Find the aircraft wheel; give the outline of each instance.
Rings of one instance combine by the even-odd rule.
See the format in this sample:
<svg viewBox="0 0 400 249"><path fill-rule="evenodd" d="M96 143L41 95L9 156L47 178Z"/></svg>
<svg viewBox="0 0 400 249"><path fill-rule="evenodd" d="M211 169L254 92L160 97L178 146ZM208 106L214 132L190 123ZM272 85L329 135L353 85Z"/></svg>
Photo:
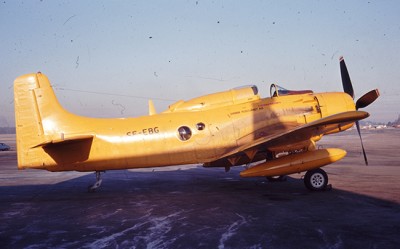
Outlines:
<svg viewBox="0 0 400 249"><path fill-rule="evenodd" d="M328 181L328 176L325 171L319 168L317 169L311 170L306 172L304 179L304 183L307 189L311 190L312 191L321 191L326 189Z"/></svg>
<svg viewBox="0 0 400 249"><path fill-rule="evenodd" d="M286 177L286 175L283 175L279 176L270 176L266 177L269 182L282 182L287 180Z"/></svg>

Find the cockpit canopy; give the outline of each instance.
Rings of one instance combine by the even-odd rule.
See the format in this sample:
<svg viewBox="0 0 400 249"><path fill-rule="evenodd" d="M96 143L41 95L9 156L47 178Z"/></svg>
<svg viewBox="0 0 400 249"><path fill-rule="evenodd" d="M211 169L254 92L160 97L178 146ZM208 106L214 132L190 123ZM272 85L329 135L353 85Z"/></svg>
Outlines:
<svg viewBox="0 0 400 249"><path fill-rule="evenodd" d="M313 91L311 90L289 90L282 87L276 84L271 84L270 89L270 96L272 97L285 96L290 95L307 94L313 93Z"/></svg>
<svg viewBox="0 0 400 249"><path fill-rule="evenodd" d="M169 106L169 108L165 112L193 111L200 110L205 110L225 106L255 101L260 99L257 86L253 85L244 86L235 88L227 91L215 93L199 97L186 101L181 100Z"/></svg>

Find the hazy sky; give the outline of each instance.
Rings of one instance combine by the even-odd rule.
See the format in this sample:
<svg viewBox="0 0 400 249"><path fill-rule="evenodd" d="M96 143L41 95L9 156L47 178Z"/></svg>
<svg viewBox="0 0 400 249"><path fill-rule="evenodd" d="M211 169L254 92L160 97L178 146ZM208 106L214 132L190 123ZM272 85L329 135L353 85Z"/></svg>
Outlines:
<svg viewBox="0 0 400 249"><path fill-rule="evenodd" d="M382 97L365 110L371 113L370 121L394 121L400 113L400 14L400 1L171 1L20 1L2 0L0 4L0 126L14 126L13 80L19 75L40 71L48 76L62 105L70 111L78 114L99 117L118 117L146 115L148 111L147 98L153 98L157 111L162 111L176 100L190 98L217 91L227 90L242 85L254 84L258 86L263 97L269 96L269 84L276 83L290 89L312 89L316 92L333 91L342 91L338 59L341 54L345 56L357 99L371 89L379 88Z"/></svg>

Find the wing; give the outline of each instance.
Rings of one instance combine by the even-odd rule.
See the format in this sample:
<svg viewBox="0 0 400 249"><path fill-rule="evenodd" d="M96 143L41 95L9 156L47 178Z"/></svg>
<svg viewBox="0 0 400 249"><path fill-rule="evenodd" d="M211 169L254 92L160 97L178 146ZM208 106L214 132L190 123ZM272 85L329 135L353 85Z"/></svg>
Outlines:
<svg viewBox="0 0 400 249"><path fill-rule="evenodd" d="M368 112L360 111L350 111L332 115L306 124L276 135L267 137L262 137L248 144L239 147L227 153L217 161L211 162L204 165L209 167L216 166L230 166L239 165L253 161L257 161L255 157L258 152L267 150L268 148L285 147L289 148L294 147L295 144L308 143L314 137L320 137L323 135L332 133L343 130L342 127L352 125L355 121L363 119L369 116Z"/></svg>

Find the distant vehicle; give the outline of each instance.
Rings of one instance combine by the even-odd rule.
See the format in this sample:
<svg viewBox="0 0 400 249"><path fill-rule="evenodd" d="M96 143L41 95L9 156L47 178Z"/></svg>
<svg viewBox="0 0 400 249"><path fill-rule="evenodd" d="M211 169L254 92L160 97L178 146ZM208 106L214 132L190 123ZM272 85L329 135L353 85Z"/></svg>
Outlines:
<svg viewBox="0 0 400 249"><path fill-rule="evenodd" d="M9 151L10 150L10 146L7 145L3 143L0 143L0 151Z"/></svg>

